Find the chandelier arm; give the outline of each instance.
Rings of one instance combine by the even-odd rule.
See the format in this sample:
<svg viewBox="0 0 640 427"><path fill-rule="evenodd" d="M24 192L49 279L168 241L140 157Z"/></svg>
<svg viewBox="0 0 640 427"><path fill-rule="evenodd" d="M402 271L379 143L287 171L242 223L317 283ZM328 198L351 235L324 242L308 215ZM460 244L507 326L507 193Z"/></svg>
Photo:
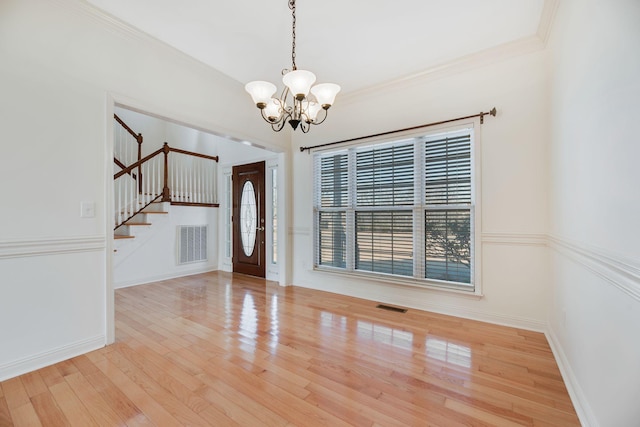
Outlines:
<svg viewBox="0 0 640 427"><path fill-rule="evenodd" d="M312 124L317 125L322 124L326 119L328 115L328 110L326 109L322 109L323 112L324 110L324 117L319 121L316 120L316 121L311 122Z"/></svg>
<svg viewBox="0 0 640 427"><path fill-rule="evenodd" d="M303 120L300 124L300 129L301 129L303 133L307 133L310 129L310 123Z"/></svg>
<svg viewBox="0 0 640 427"><path fill-rule="evenodd" d="M286 99L289 94L289 88L285 85L281 93L280 99L282 108L284 109L284 105L286 104Z"/></svg>
<svg viewBox="0 0 640 427"><path fill-rule="evenodd" d="M273 123L271 123L272 129L277 132L279 132L283 129L286 122L286 120L280 120L280 121Z"/></svg>
<svg viewBox="0 0 640 427"><path fill-rule="evenodd" d="M271 124L280 122L282 119L282 113L280 116L277 120L273 121L268 119L268 118L265 114L264 109L261 109L260 112L261 112L261 116L267 123Z"/></svg>
<svg viewBox="0 0 640 427"><path fill-rule="evenodd" d="M293 110L293 118L297 120L301 120L303 119L302 115L304 111L302 107L302 101L294 100L295 106Z"/></svg>

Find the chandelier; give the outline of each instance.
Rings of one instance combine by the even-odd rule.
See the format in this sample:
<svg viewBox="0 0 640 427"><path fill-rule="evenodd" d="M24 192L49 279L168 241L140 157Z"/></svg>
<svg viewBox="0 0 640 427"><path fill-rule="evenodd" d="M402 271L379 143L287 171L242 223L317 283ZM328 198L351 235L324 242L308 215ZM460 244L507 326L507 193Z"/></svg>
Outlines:
<svg viewBox="0 0 640 427"><path fill-rule="evenodd" d="M324 83L313 86L317 77L311 72L304 70L298 70L296 64L296 7L295 0L288 0L288 5L292 12L292 70L285 69L282 71L284 88L279 99L272 96L278 91L274 84L264 81L253 81L246 84L245 89L251 96L253 101L260 110L264 120L271 125L273 130L277 132L282 130L287 121L295 131L299 127L306 134L309 130L311 125L317 125L323 123L327 116L327 111L334 102L336 96L340 89L339 85L331 83Z"/></svg>

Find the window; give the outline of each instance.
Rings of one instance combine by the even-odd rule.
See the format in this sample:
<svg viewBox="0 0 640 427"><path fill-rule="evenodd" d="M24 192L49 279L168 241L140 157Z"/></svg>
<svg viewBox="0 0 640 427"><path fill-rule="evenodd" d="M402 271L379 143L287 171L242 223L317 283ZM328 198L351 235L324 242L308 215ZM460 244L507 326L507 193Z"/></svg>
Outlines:
<svg viewBox="0 0 640 427"><path fill-rule="evenodd" d="M314 204L315 224L316 268L365 274L386 275L425 284L474 289L474 204L473 129L461 130L342 150L315 155L315 199Z"/></svg>
<svg viewBox="0 0 640 427"><path fill-rule="evenodd" d="M224 249L225 257L229 259L231 258L232 250L232 177L230 172L224 174L224 245Z"/></svg>
<svg viewBox="0 0 640 427"><path fill-rule="evenodd" d="M278 178L277 174L278 170L276 167L270 168L271 174L271 222L271 264L276 265L278 261L278 237L277 239L278 231Z"/></svg>

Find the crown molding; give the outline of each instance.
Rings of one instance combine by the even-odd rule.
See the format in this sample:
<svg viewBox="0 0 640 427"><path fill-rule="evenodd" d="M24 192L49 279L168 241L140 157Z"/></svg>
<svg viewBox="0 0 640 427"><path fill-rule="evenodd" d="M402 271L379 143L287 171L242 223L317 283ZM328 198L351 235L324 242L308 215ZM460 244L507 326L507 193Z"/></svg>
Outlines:
<svg viewBox="0 0 640 427"><path fill-rule="evenodd" d="M537 35L542 42L546 45L552 30L552 26L559 3L560 0L545 0L544 3L539 24L537 31Z"/></svg>
<svg viewBox="0 0 640 427"><path fill-rule="evenodd" d="M536 34L477 52L435 65L419 72L410 74L399 78L346 93L340 97L340 105L351 103L364 97L388 91L395 91L405 87L422 84L443 77L465 72L513 58L518 56L543 50L546 46Z"/></svg>
<svg viewBox="0 0 640 427"><path fill-rule="evenodd" d="M411 85L420 84L449 75L469 71L484 66L510 59L520 55L536 52L544 49L552 29L553 22L560 0L545 0L543 6L539 24L535 35L526 37L477 52L435 65L418 72L353 91L341 94L340 99L340 104L346 104L358 98L387 90L391 91Z"/></svg>
<svg viewBox="0 0 640 427"><path fill-rule="evenodd" d="M442 77L471 70L520 55L534 52L544 49L552 27L553 20L560 0L545 0L536 34L461 57L429 67L423 70L384 82L341 94L340 99L340 104L347 104L361 97L388 90L393 91L401 87L419 84ZM242 83L208 64L193 57L141 30L132 26L89 3L85 0L54 0L54 2L66 8L103 25L113 33L131 40L143 42L164 53L168 53L185 62L222 74L238 84Z"/></svg>
<svg viewBox="0 0 640 427"><path fill-rule="evenodd" d="M65 12L73 13L80 17L88 19L100 25L106 30L115 35L135 43L144 43L147 48L155 49L159 53L171 56L173 60L178 60L191 66L198 67L204 71L217 73L226 77L232 81L242 85L239 81L204 62L191 56L146 32L143 31L127 23L90 3L86 0L51 0L65 10Z"/></svg>

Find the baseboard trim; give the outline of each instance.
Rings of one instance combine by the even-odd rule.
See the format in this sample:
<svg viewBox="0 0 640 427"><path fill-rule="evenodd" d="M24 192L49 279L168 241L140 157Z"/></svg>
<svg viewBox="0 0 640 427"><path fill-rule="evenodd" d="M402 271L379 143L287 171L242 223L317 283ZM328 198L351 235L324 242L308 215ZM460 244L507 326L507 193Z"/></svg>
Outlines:
<svg viewBox="0 0 640 427"><path fill-rule="evenodd" d="M173 279L188 276L210 272L218 270L217 266L209 266L195 269L183 270L166 274L153 276L149 277L114 283L113 286L114 289L120 289L135 286L156 282L160 281Z"/></svg>
<svg viewBox="0 0 640 427"><path fill-rule="evenodd" d="M77 356L104 347L106 342L106 335L100 335L60 347L32 356L0 366L0 381L4 381L18 376Z"/></svg>
<svg viewBox="0 0 640 427"><path fill-rule="evenodd" d="M83 237L50 238L44 239L30 239L7 241L0 241L0 259L27 257L57 254L96 251L104 250L106 246L106 240L105 236L87 236Z"/></svg>
<svg viewBox="0 0 640 427"><path fill-rule="evenodd" d="M568 360L564 352L557 336L552 328L548 325L545 335L550 346L555 359L558 366L572 402L582 426L585 427L600 427L582 389L580 386Z"/></svg>
<svg viewBox="0 0 640 427"><path fill-rule="evenodd" d="M426 311L472 320L530 331L544 333L546 326L545 322L527 318L480 311L457 306L436 304L432 305L427 304L424 308L418 308Z"/></svg>
<svg viewBox="0 0 640 427"><path fill-rule="evenodd" d="M379 293L365 295L351 290L343 289L339 291L335 289L322 288L308 284L301 284L298 280L292 285L321 291L337 293L367 300L386 303L430 312L493 324L536 332L544 333L547 328L547 324L543 321L528 318L520 317L469 309L468 307L449 304L434 304L426 303L416 304L416 299L409 296L405 297L400 296L396 291L392 298L389 294Z"/></svg>

